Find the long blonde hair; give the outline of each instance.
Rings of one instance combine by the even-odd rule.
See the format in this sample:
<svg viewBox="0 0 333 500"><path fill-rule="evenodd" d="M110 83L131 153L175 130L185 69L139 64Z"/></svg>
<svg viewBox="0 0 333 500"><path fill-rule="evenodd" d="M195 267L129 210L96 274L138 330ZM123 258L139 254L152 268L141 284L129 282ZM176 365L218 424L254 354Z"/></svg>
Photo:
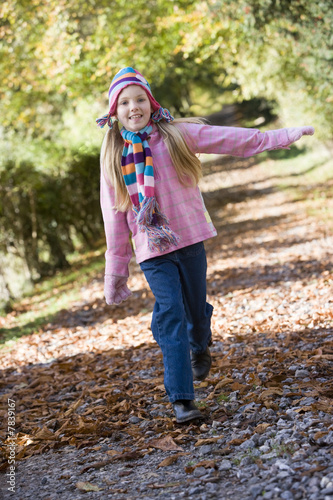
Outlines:
<svg viewBox="0 0 333 500"><path fill-rule="evenodd" d="M185 186L195 186L202 175L201 163L195 154L189 148L184 137L182 132L176 124L185 122L196 123L205 123L204 119L196 118L181 118L169 123L163 120L156 124L164 140L177 174L179 181ZM108 129L104 137L101 149L101 164L102 172L109 184L114 188L115 196L115 208L123 213L132 207L130 199L121 170L121 159L124 143L123 139L119 131L118 122L114 122L112 129Z"/></svg>

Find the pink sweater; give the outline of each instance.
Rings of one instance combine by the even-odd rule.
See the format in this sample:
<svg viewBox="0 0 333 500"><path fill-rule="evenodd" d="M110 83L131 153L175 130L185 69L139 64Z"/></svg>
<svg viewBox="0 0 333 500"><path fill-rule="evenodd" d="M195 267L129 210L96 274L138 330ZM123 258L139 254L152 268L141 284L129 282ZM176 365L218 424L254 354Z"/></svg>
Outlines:
<svg viewBox="0 0 333 500"><path fill-rule="evenodd" d="M103 174L101 176L101 205L104 222L107 246L105 273L121 276L128 276L128 265L132 255L132 248L130 242L130 231L132 235L132 241L138 263L159 255L211 238L217 234L205 206L198 186L194 187L185 187L179 181L167 149L156 125L153 125L153 129L149 143L153 158L155 182L155 194L162 211L169 219L171 229L180 236L181 240L177 247L171 247L166 251L161 253L149 251L145 233L138 232L134 219L132 210L125 212L117 212L114 208L114 190L107 182ZM258 130L254 129L234 127L224 127L187 123L176 124L181 128L189 148L195 153L208 153L223 154L241 157L249 157L267 150L286 148L293 142L289 139L287 129L280 129L262 133Z"/></svg>

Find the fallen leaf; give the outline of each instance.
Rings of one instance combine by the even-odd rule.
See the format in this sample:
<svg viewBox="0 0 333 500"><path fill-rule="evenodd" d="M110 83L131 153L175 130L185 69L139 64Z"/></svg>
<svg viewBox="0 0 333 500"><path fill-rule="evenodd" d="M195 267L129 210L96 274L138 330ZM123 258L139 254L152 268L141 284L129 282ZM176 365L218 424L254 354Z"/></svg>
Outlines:
<svg viewBox="0 0 333 500"><path fill-rule="evenodd" d="M237 446L238 446L248 439L249 438L246 437L242 438L236 438L232 440L228 443L228 448L230 445Z"/></svg>
<svg viewBox="0 0 333 500"><path fill-rule="evenodd" d="M303 406L301 407L293 410L297 413L304 412L312 411L313 410L312 406Z"/></svg>
<svg viewBox="0 0 333 500"><path fill-rule="evenodd" d="M198 386L200 388L205 388L209 386L211 384L207 381L205 381L201 382Z"/></svg>
<svg viewBox="0 0 333 500"><path fill-rule="evenodd" d="M278 395L282 396L283 394L283 389L282 389L278 387L270 387L262 392L259 397L260 400L266 399L273 395Z"/></svg>
<svg viewBox="0 0 333 500"><path fill-rule="evenodd" d="M305 476L307 475L312 476L315 472L319 472L324 470L327 469L328 466L322 465L324 466L318 466L314 468L304 471L301 472L301 476Z"/></svg>
<svg viewBox="0 0 333 500"><path fill-rule="evenodd" d="M45 427L44 426L41 430L36 433L33 437L34 440L38 439L39 440L51 440L55 439L55 435L52 431Z"/></svg>
<svg viewBox="0 0 333 500"><path fill-rule="evenodd" d="M328 431L319 431L314 435L314 439L317 440L323 437L328 434Z"/></svg>
<svg viewBox="0 0 333 500"><path fill-rule="evenodd" d="M136 460L142 457L145 454L142 452L137 450L133 450L135 451L132 451L120 453L111 457L110 459L103 461L93 463L86 466L80 471L80 475L92 468L97 469L101 468L109 464L119 460L125 460L123 461L132 460Z"/></svg>
<svg viewBox="0 0 333 500"><path fill-rule="evenodd" d="M230 378L225 378L217 383L215 387L215 390L217 390L221 388L234 382L234 380Z"/></svg>
<svg viewBox="0 0 333 500"><path fill-rule="evenodd" d="M241 391L245 389L246 387L245 385L238 382L234 382L231 386L231 389L234 391Z"/></svg>
<svg viewBox="0 0 333 500"><path fill-rule="evenodd" d="M203 460L195 465L194 468L200 467L211 468L217 469L218 467L215 461L213 460Z"/></svg>
<svg viewBox="0 0 333 500"><path fill-rule="evenodd" d="M172 437L168 435L164 437L150 440L147 444L152 447L155 448L160 449L164 451L181 451L184 449L183 448L176 444Z"/></svg>
<svg viewBox="0 0 333 500"><path fill-rule="evenodd" d="M156 483L148 484L147 487L153 489L161 489L174 487L179 486L183 483L180 482L170 482L166 483Z"/></svg>
<svg viewBox="0 0 333 500"><path fill-rule="evenodd" d="M316 355L309 359L313 360L318 359L323 359L331 361L333 361L333 355L331 354L324 354L322 355Z"/></svg>
<svg viewBox="0 0 333 500"><path fill-rule="evenodd" d="M262 423L258 425L257 425L254 430L256 433L261 434L265 432L267 428L268 428L272 425L268 423Z"/></svg>
<svg viewBox="0 0 333 500"><path fill-rule="evenodd" d="M223 438L223 435L219 435L221 436L218 436L210 438L200 439L195 443L195 447L197 447L208 444L212 444L215 443Z"/></svg>
<svg viewBox="0 0 333 500"><path fill-rule="evenodd" d="M119 452L113 449L111 449L107 451L106 454L111 456L115 456L119 454Z"/></svg>
<svg viewBox="0 0 333 500"><path fill-rule="evenodd" d="M68 416L72 413L75 412L76 409L80 407L83 402L83 400L82 399L78 399L78 400L71 404L67 411L63 414L66 416Z"/></svg>
<svg viewBox="0 0 333 500"><path fill-rule="evenodd" d="M76 485L77 488L83 491L89 492L90 491L102 491L102 488L100 488L96 485L91 484L93 483L87 482L77 482Z"/></svg>
<svg viewBox="0 0 333 500"><path fill-rule="evenodd" d="M164 467L169 466L175 463L178 459L178 455L175 454L165 458L162 462L159 463L157 467Z"/></svg>

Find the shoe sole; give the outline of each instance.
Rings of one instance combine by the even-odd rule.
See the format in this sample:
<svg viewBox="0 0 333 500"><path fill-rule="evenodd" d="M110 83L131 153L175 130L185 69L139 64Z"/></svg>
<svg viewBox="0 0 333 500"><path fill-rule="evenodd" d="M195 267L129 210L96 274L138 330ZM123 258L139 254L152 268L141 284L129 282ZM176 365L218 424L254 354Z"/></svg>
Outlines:
<svg viewBox="0 0 333 500"><path fill-rule="evenodd" d="M189 421L202 419L205 417L200 413L202 412L200 412L196 414L191 416L189 415L185 417L181 418L183 419L177 419L176 417L176 422L178 423L182 423L189 422Z"/></svg>

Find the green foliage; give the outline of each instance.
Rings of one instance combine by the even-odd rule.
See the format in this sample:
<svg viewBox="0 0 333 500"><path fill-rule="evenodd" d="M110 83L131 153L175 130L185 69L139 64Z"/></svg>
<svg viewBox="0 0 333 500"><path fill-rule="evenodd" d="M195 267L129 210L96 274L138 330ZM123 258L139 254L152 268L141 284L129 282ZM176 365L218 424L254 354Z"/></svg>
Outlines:
<svg viewBox="0 0 333 500"><path fill-rule="evenodd" d="M8 347L19 338L37 331L51 321L55 319L62 309L67 308L68 304L78 300L80 296L80 289L95 277L103 272L104 266L104 248L95 251L86 253L81 255L72 261L71 269L62 270L57 272L55 276L47 278L36 284L31 297L31 307L26 310L24 306L21 312L14 317L12 324L8 327L0 328L0 349Z"/></svg>
<svg viewBox="0 0 333 500"><path fill-rule="evenodd" d="M331 94L333 74L332 70L333 44L331 33L333 10L329 2L301 0L211 0L204 2L197 0L135 0L129 3L122 0L74 0L41 2L37 0L7 0L1 6L1 18L0 69L3 76L0 86L1 107L5 115L4 125L26 133L28 128L33 136L53 137L59 130L64 109L74 109L83 98L105 96L112 77L121 66L134 65L154 83L153 88L158 98L181 114L190 111L192 87L208 88L213 93L233 90L236 96L250 97L264 95L270 98L277 98L283 92L299 92L304 106L313 107L328 118L332 114L333 98Z"/></svg>
<svg viewBox="0 0 333 500"><path fill-rule="evenodd" d="M74 251L75 245L75 238L85 244L87 248L93 248L96 241L102 236L102 223L99 202L99 157L97 152L93 154L78 154L74 155L65 173L54 174L38 172L33 164L23 161L17 164L9 159L0 171L0 222L1 228L0 251L17 253L26 261L31 275L34 279L53 273L55 269L68 267L67 254Z"/></svg>

